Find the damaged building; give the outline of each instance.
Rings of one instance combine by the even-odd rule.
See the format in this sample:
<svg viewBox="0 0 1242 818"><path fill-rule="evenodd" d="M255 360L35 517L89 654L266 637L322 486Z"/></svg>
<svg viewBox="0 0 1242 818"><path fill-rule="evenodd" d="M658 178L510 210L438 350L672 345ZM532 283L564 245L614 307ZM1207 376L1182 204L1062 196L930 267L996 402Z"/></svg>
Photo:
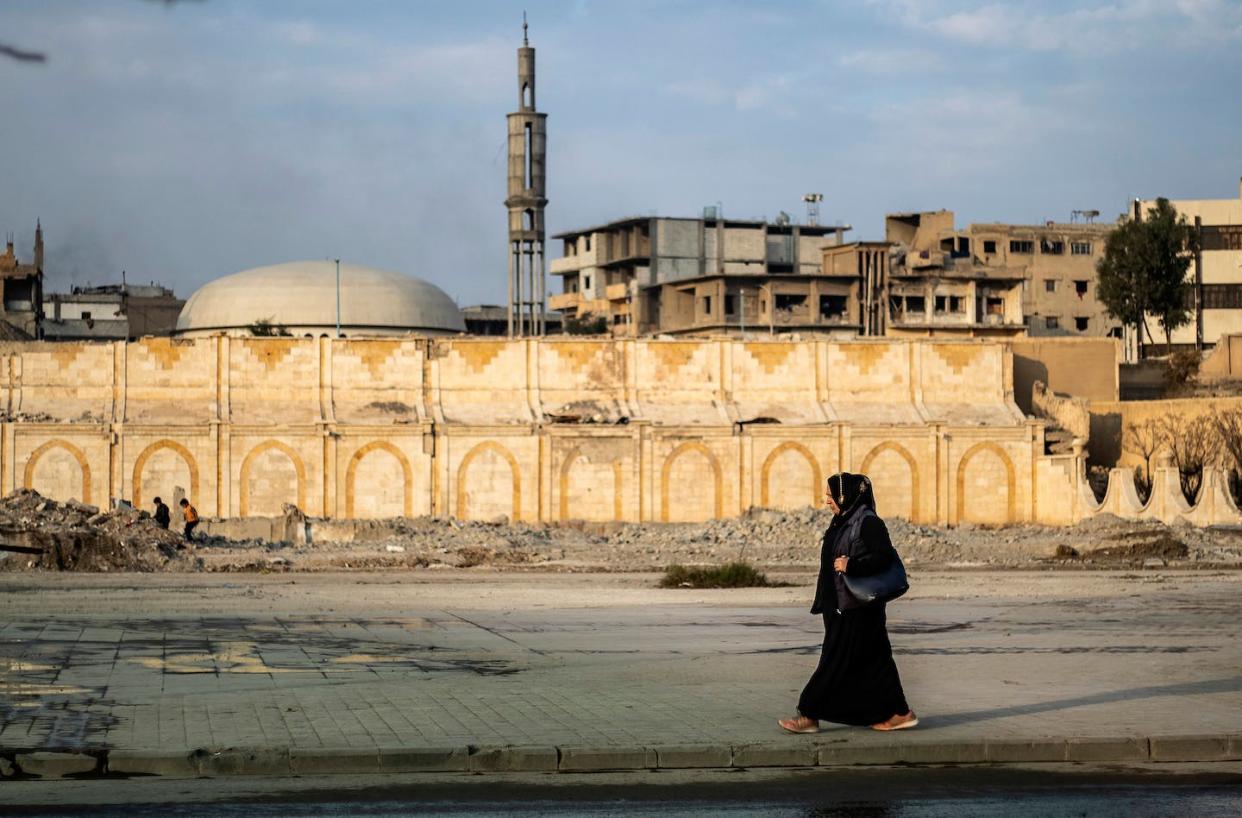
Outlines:
<svg viewBox="0 0 1242 818"><path fill-rule="evenodd" d="M23 264L16 255L14 238L11 234L7 237L5 253L0 256L0 321L4 322L3 334L14 339L42 337L43 299L43 273L44 245L41 223L37 223L31 263Z"/></svg>
<svg viewBox="0 0 1242 818"><path fill-rule="evenodd" d="M1095 266L1113 224L1049 223L1042 225L975 224L957 230L952 210L894 213L886 217L885 242L857 242L824 249L823 270L856 276L861 334L900 337L952 336L1005 338L1021 335L1119 336L1119 327L1096 297Z"/></svg>
<svg viewBox="0 0 1242 818"><path fill-rule="evenodd" d="M173 290L152 282L148 285L116 284L72 288L70 293L49 293L44 324L44 338L48 340L133 340L145 336L166 336L172 333L185 301L176 297Z"/></svg>
<svg viewBox="0 0 1242 818"><path fill-rule="evenodd" d="M823 248L839 244L847 226L799 225L784 217L775 222L721 219L715 208L706 208L703 218L635 217L556 235L563 242L564 256L551 262L550 273L562 277L562 293L551 297L548 306L567 317L603 316L614 335L625 335L814 330L855 334L856 293L848 277L825 276L821 267Z"/></svg>

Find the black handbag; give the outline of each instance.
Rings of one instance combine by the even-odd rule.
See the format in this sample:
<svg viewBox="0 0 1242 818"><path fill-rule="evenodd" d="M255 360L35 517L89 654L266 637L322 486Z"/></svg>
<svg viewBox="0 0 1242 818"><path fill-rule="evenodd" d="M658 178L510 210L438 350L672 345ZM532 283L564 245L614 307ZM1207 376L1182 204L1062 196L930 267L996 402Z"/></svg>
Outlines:
<svg viewBox="0 0 1242 818"><path fill-rule="evenodd" d="M843 579L850 594L854 596L861 605L877 602L886 602L894 600L905 594L910 589L904 565L894 549L892 561L885 570L873 575L858 577L843 573Z"/></svg>

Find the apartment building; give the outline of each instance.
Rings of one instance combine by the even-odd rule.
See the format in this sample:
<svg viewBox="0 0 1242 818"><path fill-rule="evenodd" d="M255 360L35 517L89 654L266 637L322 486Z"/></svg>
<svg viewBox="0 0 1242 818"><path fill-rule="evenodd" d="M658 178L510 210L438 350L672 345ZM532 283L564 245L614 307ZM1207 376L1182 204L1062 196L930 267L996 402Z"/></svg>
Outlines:
<svg viewBox="0 0 1242 818"><path fill-rule="evenodd" d="M553 236L563 241L564 256L551 262L550 274L562 277L562 293L549 298L549 307L567 317L605 316L615 335L752 330L763 324L770 332L814 328L848 330L838 309L848 287L820 277L823 247L839 244L847 226L796 225L785 219L775 222L722 219L708 209L703 218L633 217Z"/></svg>
<svg viewBox="0 0 1242 818"><path fill-rule="evenodd" d="M1073 222L1069 223L1048 222L1042 225L972 224L965 231L974 262L985 269L1022 271L1024 279L1023 310L1029 336L1122 337L1121 324L1108 315L1105 306L1097 299L1096 264L1103 255L1108 236L1115 228L1115 223Z"/></svg>
<svg viewBox="0 0 1242 818"><path fill-rule="evenodd" d="M1200 248L1188 271L1188 296L1191 300L1194 315L1190 324L1173 331L1172 338L1174 348L1211 348L1225 335L1242 333L1242 180L1239 181L1239 198L1223 199L1171 200L1173 207L1199 230ZM1136 217L1141 218L1156 204L1154 200L1135 201ZM1154 318L1151 323L1153 333L1159 333ZM1163 352L1162 338L1155 351Z"/></svg>
<svg viewBox="0 0 1242 818"><path fill-rule="evenodd" d="M955 228L952 210L890 214L886 219L885 242L857 242L824 249L822 264L825 272L853 273L858 281L861 334L918 337L957 335L968 337L1011 337L1017 335L1117 336L1121 330L1096 299L1095 263L1113 226L1081 223L1032 225L972 224L964 229Z"/></svg>

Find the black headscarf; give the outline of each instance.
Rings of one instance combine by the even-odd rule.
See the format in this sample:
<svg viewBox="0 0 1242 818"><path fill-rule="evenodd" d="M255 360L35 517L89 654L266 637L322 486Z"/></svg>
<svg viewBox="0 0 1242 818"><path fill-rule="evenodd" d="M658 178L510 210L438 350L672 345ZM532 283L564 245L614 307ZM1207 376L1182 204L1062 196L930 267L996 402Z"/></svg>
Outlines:
<svg viewBox="0 0 1242 818"><path fill-rule="evenodd" d="M828 489L840 509L831 521L833 525L843 522L856 508L867 507L875 510L875 502L870 479L864 475L841 472L828 477Z"/></svg>

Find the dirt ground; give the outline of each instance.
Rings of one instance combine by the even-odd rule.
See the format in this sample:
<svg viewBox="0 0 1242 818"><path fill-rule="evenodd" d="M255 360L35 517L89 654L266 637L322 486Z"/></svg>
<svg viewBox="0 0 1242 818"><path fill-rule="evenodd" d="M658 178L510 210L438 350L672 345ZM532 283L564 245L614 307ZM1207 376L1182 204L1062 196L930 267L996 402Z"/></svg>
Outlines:
<svg viewBox="0 0 1242 818"><path fill-rule="evenodd" d="M452 569L558 572L651 572L673 564L708 565L743 560L770 572L811 570L818 565L820 538L830 519L830 512L808 508L794 511L755 510L737 518L690 524L572 524L555 526L398 518L359 525L348 542L317 541L309 544L204 537L187 544L177 533L159 528L146 512L126 507L106 512L76 503L58 504L26 489L0 500L0 571L320 572L387 569L425 571ZM888 520L892 539L909 566L930 568L1201 569L1242 567L1242 528L1136 523L1105 515L1063 529L1036 525L939 527Z"/></svg>

